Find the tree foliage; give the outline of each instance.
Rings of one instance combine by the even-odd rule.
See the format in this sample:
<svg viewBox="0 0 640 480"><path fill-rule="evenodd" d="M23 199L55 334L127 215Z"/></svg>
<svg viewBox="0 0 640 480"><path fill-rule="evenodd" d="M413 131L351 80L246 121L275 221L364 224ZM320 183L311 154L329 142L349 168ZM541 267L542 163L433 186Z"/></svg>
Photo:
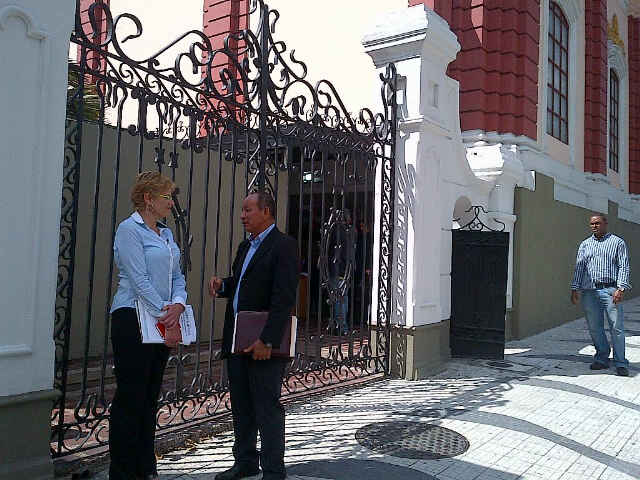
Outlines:
<svg viewBox="0 0 640 480"><path fill-rule="evenodd" d="M68 78L66 120L77 120L79 109L82 109L81 113L84 121L98 121L100 117L100 97L96 85L87 81L87 76L82 83L82 75L74 62L69 59L68 66Z"/></svg>

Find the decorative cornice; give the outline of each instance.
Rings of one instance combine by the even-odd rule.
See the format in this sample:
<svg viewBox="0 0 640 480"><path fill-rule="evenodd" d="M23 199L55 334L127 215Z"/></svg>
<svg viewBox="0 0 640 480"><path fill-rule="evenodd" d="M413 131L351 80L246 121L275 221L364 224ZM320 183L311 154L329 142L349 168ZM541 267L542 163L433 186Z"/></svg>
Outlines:
<svg viewBox="0 0 640 480"><path fill-rule="evenodd" d="M613 14L612 22L608 24L608 37L611 42L619 47L622 51L623 57L625 53L625 45L623 40L620 36L619 28L618 19L616 14Z"/></svg>
<svg viewBox="0 0 640 480"><path fill-rule="evenodd" d="M38 27L31 14L22 8L15 5L10 5L0 9L0 30L6 29L6 23L9 17L13 17L20 18L25 23L27 36L36 40L42 40L46 38L47 34L43 29Z"/></svg>
<svg viewBox="0 0 640 480"><path fill-rule="evenodd" d="M539 146L537 142L531 138L523 135L514 135L510 133L487 132L480 130L470 130L462 132L462 141L468 146L474 146L475 143L477 147L478 142L482 142L484 144L507 144L530 147L535 149L539 149Z"/></svg>
<svg viewBox="0 0 640 480"><path fill-rule="evenodd" d="M422 40L426 37L428 22L426 15L420 13L420 8L393 12L389 13L384 17L380 18L374 27L372 32L365 35L362 40L362 43L365 48L375 47L382 44L406 41L411 41L415 39Z"/></svg>
<svg viewBox="0 0 640 480"><path fill-rule="evenodd" d="M396 11L387 13L379 19L369 33L361 40L365 50L372 58L377 68L387 63L422 56L429 59L436 57L448 64L454 60L460 48L456 35L451 31L448 24L434 12L422 4Z"/></svg>
<svg viewBox="0 0 640 480"><path fill-rule="evenodd" d="M627 75L627 63L624 50L623 48L609 40L608 45L608 60L609 68L613 68L617 73L620 80L624 79Z"/></svg>
<svg viewBox="0 0 640 480"><path fill-rule="evenodd" d="M584 11L584 8L581 3L585 3L578 0L556 0L556 3L560 6L567 18L570 24L576 22L580 16Z"/></svg>
<svg viewBox="0 0 640 480"><path fill-rule="evenodd" d="M610 179L605 175L601 173L595 172L596 173L590 172L585 172L585 179L589 181L591 181L597 184L606 185L611 185Z"/></svg>
<svg viewBox="0 0 640 480"><path fill-rule="evenodd" d="M401 132L405 134L409 134L419 132L422 126L425 119L424 115L418 115L418 116L401 119L398 126Z"/></svg>

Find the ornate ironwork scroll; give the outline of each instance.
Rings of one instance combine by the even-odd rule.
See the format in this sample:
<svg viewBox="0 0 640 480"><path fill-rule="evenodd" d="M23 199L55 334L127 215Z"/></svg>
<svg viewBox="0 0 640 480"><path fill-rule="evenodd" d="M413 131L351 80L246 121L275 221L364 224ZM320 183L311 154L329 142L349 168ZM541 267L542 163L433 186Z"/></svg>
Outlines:
<svg viewBox="0 0 640 480"><path fill-rule="evenodd" d="M322 232L320 264L320 270L323 287L327 289L329 301L333 303L344 297L350 284L354 267L355 233L353 227L350 223L350 214L339 208L331 212L329 219L323 228Z"/></svg>
<svg viewBox="0 0 640 480"><path fill-rule="evenodd" d="M380 353L379 357L385 362L384 369L388 372L388 365L390 349L390 318L392 306L393 256L395 213L395 144L397 121L397 76L394 64L389 64L385 75L381 75L382 84L381 95L387 117L385 122L381 125L381 129L388 130L386 134L390 140L383 148L387 151L382 153L382 159L381 170L382 178L381 187L381 206L378 278L378 309L375 344Z"/></svg>
<svg viewBox="0 0 640 480"><path fill-rule="evenodd" d="M466 222L457 229L462 230L503 232L506 227L505 223L495 218L491 219L500 226L496 228L491 227L484 222L481 217L481 213L485 216L488 214L487 210L482 206L472 206L463 213L474 213L470 220L463 217L458 218L453 220L459 224L461 220Z"/></svg>
<svg viewBox="0 0 640 480"><path fill-rule="evenodd" d="M112 247L118 224L131 213L127 194L138 171L154 169L168 175L175 183L173 217L166 220L181 248L181 265L187 279L189 301L196 311L199 338L196 344L172 352L166 370L157 420L159 430L216 416L230 411L227 379L219 355L224 308L203 289L209 275L229 273L237 245L246 236L239 223L240 203L248 191L268 190L277 201L278 226L297 239L303 272L298 303L300 353L288 368L282 393L297 394L387 372L392 282L396 111L396 71L392 64L381 77L382 113L365 108L353 117L330 81L312 82L307 76L307 67L276 35L279 13L260 0L252 0L249 15L258 19L254 28L230 33L220 48L215 48L203 31L189 30L143 59L136 54L136 43L145 41L142 21L128 12L114 18L106 2L95 0L85 12L77 11L70 51L77 56L68 68L75 83L69 90L57 299L55 316L56 386L64 393L53 408L51 453L56 457L107 445L109 408L116 388L109 337L111 299L117 280ZM372 313L374 225L380 226L378 310ZM334 314L329 305L341 296L346 330L333 335L327 329ZM353 250L340 273L328 263L346 251L346 242L335 238L347 234Z"/></svg>

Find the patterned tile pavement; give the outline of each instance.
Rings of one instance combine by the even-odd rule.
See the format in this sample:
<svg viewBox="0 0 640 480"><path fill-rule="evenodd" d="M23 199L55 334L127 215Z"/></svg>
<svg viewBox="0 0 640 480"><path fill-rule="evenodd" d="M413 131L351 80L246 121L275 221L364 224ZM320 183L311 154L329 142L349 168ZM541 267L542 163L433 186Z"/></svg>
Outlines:
<svg viewBox="0 0 640 480"><path fill-rule="evenodd" d="M593 351L585 322L581 319L535 336L508 344L504 364L475 360L452 360L442 373L422 381L385 380L355 390L293 406L287 414L287 463L290 480L372 480L391 479L426 480L640 480L640 298L626 302L627 356L631 363L631 377L616 377L614 369L595 372L588 370ZM459 456L434 460L401 458L373 452L360 445L355 438L355 432L368 423L394 421L428 422L463 434L470 443L469 449ZM161 480L212 480L216 473L232 466L232 433L226 433L202 442L187 451L174 451L159 461ZM93 478L107 479L106 471Z"/></svg>

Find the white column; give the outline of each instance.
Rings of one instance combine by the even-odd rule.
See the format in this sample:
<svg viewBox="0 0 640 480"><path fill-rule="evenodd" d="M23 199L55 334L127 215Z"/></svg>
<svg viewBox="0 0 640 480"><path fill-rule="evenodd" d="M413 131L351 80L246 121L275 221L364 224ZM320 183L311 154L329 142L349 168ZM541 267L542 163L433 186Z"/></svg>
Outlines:
<svg viewBox="0 0 640 480"><path fill-rule="evenodd" d="M457 82L446 76L447 65L455 58L460 48L456 37L442 18L422 4L387 14L363 41L365 48L381 72L389 62L394 62L401 79L399 136L397 142L396 169L396 217L395 232L398 257L394 261L394 310L396 322L411 327L440 322L442 318L441 291L449 286L441 285L442 211L445 204L441 178L441 166L460 157L464 161L460 143Z"/></svg>
<svg viewBox="0 0 640 480"><path fill-rule="evenodd" d="M58 0L51 2L36 0L0 0L0 103L3 107L0 119L0 143L3 147L0 176L0 224L4 225L0 241L0 293L4 319L0 326L0 396L49 389L53 384L53 326L58 248L58 238L64 147L64 129L69 41L74 19L74 0Z"/></svg>
<svg viewBox="0 0 640 480"><path fill-rule="evenodd" d="M0 327L0 424L4 412L30 401L30 395L41 400L53 387L54 355L53 332L57 274L58 242L63 160L67 77L67 59L70 35L74 22L75 0L0 0L0 124L0 144L3 148L0 163L0 269L0 304L2 308ZM20 459L21 451L28 452L29 443L23 450L19 443L14 443L9 461L0 461L0 478L46 478L33 466L46 460ZM4 439L5 443L19 442L23 437L19 434ZM7 452L0 446L0 457Z"/></svg>
<svg viewBox="0 0 640 480"><path fill-rule="evenodd" d="M516 145L503 145L498 146L502 162L500 175L496 178L494 186L490 196L488 218L497 220L505 224L504 231L509 233L508 270L508 274L506 298L506 308L512 308L513 302L512 298L513 288L513 240L515 222L517 218L514 214L514 199L515 187L524 183L525 173L523 166L518 156L519 153ZM490 225L494 228L499 228L499 225Z"/></svg>

